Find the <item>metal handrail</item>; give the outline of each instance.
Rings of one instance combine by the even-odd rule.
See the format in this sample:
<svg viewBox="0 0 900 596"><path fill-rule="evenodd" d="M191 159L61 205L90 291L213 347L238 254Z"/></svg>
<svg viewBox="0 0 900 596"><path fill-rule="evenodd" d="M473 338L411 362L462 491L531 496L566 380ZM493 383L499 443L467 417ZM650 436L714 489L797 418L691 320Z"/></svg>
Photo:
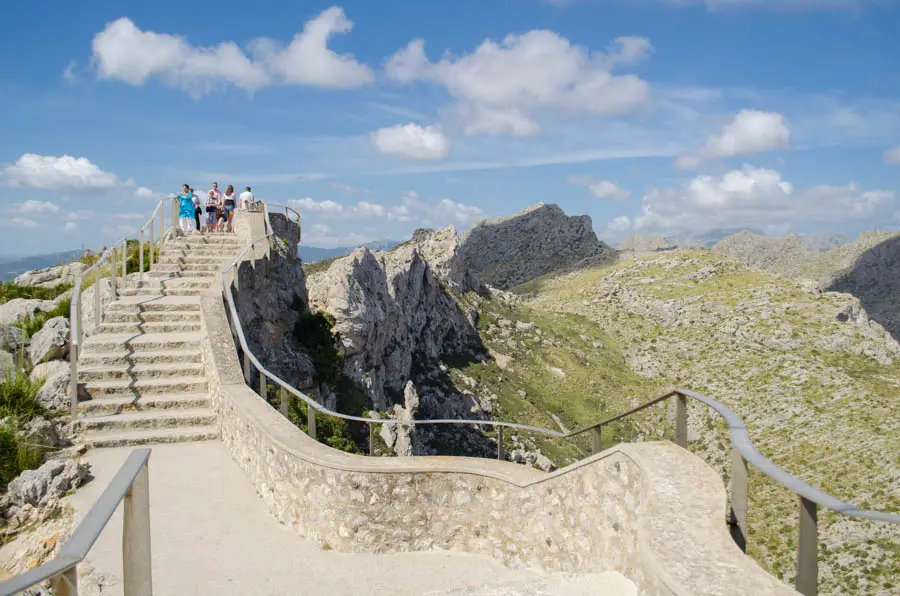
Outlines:
<svg viewBox="0 0 900 596"><path fill-rule="evenodd" d="M81 301L83 280L93 272L95 277L94 308L95 326L101 324L102 308L99 284L102 264L110 264L110 277L114 284L117 277L116 255L121 244L121 275L123 282L126 275L127 249L127 240L137 237L139 241L139 272L142 276L145 270L144 255L145 232L149 231L149 244L151 248L147 265L148 272L153 263L153 247L156 242L162 245L167 229L164 223L164 207L166 199L161 199L147 221L138 229L107 246L95 263L82 272L77 273L70 305L70 348L69 352L70 364L70 379L69 390L71 417L73 425L78 416L77 405L77 362L84 333L81 317L82 305ZM157 215L159 220L158 239L155 230ZM173 228L174 224L175 206L173 202Z"/></svg>
<svg viewBox="0 0 900 596"><path fill-rule="evenodd" d="M134 449L107 487L54 559L22 574L0 583L0 596L12 596L47 580L51 580L54 594L77 594L76 566L83 561L121 502L125 501L123 536L125 593L131 596L148 596L152 593L151 578L148 466L151 448Z"/></svg>
<svg viewBox="0 0 900 596"><path fill-rule="evenodd" d="M281 414L288 415L288 395L293 395L308 405L308 434L314 439L316 434L314 411L337 418L369 424L370 455L374 450L374 424L397 424L411 426L425 424L453 424L494 427L498 429L498 459L504 459L503 428L513 428L568 439L588 432L592 432L592 449L595 454L602 450L601 434L603 426L618 421L671 398L676 397L676 444L687 449L687 397L709 407L727 423L732 445L732 467L731 506L729 523L735 542L746 552L748 493L747 462L771 479L798 495L800 499L800 514L796 587L803 595L810 596L817 594L818 575L817 560L817 508L821 506L847 516L891 523L900 523L900 514L862 509L834 497L787 472L759 452L750 438L746 425L738 415L724 404L707 396L685 389L676 389L641 404L627 411L582 428L567 432L502 421L462 419L436 419L414 420L376 419L344 414L328 409L265 368L248 346L230 288L225 274L235 269L251 249L259 242L269 240L274 234L270 226L267 234L250 242L231 263L222 268L223 294L228 305L230 324L243 352L244 379L249 383L251 363L259 371L260 397L267 398L267 379L281 387Z"/></svg>

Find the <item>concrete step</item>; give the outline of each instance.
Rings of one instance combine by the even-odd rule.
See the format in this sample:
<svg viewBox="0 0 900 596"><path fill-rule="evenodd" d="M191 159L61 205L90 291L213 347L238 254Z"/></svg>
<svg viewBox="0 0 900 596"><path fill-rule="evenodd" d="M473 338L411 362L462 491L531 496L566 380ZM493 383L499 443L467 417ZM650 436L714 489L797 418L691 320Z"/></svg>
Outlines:
<svg viewBox="0 0 900 596"><path fill-rule="evenodd" d="M179 322L195 322L199 323L201 319L201 315L199 310L164 310L144 312L137 310L112 310L105 313L103 319L103 323L153 323L166 322L170 323Z"/></svg>
<svg viewBox="0 0 900 596"><path fill-rule="evenodd" d="M189 332L200 331L201 327L201 323L198 319L193 321L167 321L145 322L136 321L134 322L104 322L99 327L99 333L121 334L128 333L156 333L179 332Z"/></svg>
<svg viewBox="0 0 900 596"><path fill-rule="evenodd" d="M217 439L219 435L218 426L199 426L197 427L184 427L161 429L151 429L126 432L115 431L86 433L82 436L82 440L87 447L92 448L114 447L151 444L200 441Z"/></svg>
<svg viewBox="0 0 900 596"><path fill-rule="evenodd" d="M147 411L180 409L207 408L211 407L212 403L208 394L204 393L191 394L187 393L166 395L166 394L144 396L139 398L130 397L113 397L79 402L78 409L86 416L101 416L121 413Z"/></svg>
<svg viewBox="0 0 900 596"><path fill-rule="evenodd" d="M207 234L180 236L164 244L165 247L183 245L188 245L192 246L197 245L245 245L246 241L243 237L232 234L207 233Z"/></svg>
<svg viewBox="0 0 900 596"><path fill-rule="evenodd" d="M79 357L78 368L121 367L151 365L165 365L196 364L202 361L201 352L197 350L170 350L148 351L129 351L121 350L117 351L92 353L83 352Z"/></svg>
<svg viewBox="0 0 900 596"><path fill-rule="evenodd" d="M158 264L162 265L182 263L193 264L218 264L222 262L229 262L234 259L239 252L224 251L218 251L212 254L197 254L190 251L172 250L170 251L163 251L158 261L154 262L154 267Z"/></svg>
<svg viewBox="0 0 900 596"><path fill-rule="evenodd" d="M117 293L118 297L138 297L157 296L161 294L165 296L199 297L201 291L205 291L209 288L175 288L161 289L157 286L153 287L139 288L131 288L119 289Z"/></svg>
<svg viewBox="0 0 900 596"><path fill-rule="evenodd" d="M164 409L79 418L76 423L76 432L117 431L126 431L150 429L164 429L184 427L202 427L215 425L217 419L215 413L210 408L186 408L184 409Z"/></svg>
<svg viewBox="0 0 900 596"><path fill-rule="evenodd" d="M213 282L213 278L201 277L182 277L174 279L158 279L128 280L121 286L123 289L144 288L172 289L179 288L208 288Z"/></svg>
<svg viewBox="0 0 900 596"><path fill-rule="evenodd" d="M118 352L124 349L132 351L192 350L200 350L202 335L198 332L185 332L187 333L103 334L92 335L85 340L82 347L84 353Z"/></svg>
<svg viewBox="0 0 900 596"><path fill-rule="evenodd" d="M188 277L197 278L214 278L217 272L218 271L184 271L180 270L170 271L161 271L156 270L146 273L146 279L150 280L159 279L176 279Z"/></svg>
<svg viewBox="0 0 900 596"><path fill-rule="evenodd" d="M199 298L193 297L165 296L157 293L157 295L123 297L107 306L107 312L116 311L139 312L174 311L200 311L200 305Z"/></svg>
<svg viewBox="0 0 900 596"><path fill-rule="evenodd" d="M107 396L142 396L159 394L184 393L195 393L207 391L207 382L205 377L170 377L162 378L90 381L83 384L84 388L94 399L101 399Z"/></svg>
<svg viewBox="0 0 900 596"><path fill-rule="evenodd" d="M210 272L214 274L221 269L221 265L217 263L207 263L200 262L196 263L166 263L154 264L151 273L157 273L170 272L174 273L195 272Z"/></svg>
<svg viewBox="0 0 900 596"><path fill-rule="evenodd" d="M129 364L122 366L80 366L78 373L79 382L107 380L148 379L174 377L203 377L204 369L201 363L158 363L134 365Z"/></svg>

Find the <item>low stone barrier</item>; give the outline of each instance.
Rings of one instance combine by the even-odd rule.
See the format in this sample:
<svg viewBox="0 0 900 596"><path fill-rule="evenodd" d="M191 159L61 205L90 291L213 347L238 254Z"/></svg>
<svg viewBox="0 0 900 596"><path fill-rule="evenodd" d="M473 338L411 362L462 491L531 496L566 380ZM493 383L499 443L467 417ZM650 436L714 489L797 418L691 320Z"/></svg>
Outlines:
<svg viewBox="0 0 900 596"><path fill-rule="evenodd" d="M621 445L549 474L507 462L465 457L370 458L341 452L314 441L284 418L244 383L220 293L212 291L201 295L204 333L203 356L224 444L248 476L271 513L300 534L338 551L380 553L444 549L492 556L511 566L570 572L618 571L632 580L645 595L797 595L795 591L766 573L732 542L724 522L726 495L719 476L698 458L668 442Z"/></svg>

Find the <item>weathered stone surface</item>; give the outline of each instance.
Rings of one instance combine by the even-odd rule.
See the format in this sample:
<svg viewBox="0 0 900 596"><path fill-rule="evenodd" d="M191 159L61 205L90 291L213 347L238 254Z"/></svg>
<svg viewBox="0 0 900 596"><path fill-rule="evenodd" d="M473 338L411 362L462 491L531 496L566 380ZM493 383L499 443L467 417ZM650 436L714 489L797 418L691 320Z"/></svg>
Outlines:
<svg viewBox="0 0 900 596"><path fill-rule="evenodd" d="M82 273L88 266L79 262L29 271L18 276L14 281L17 285L22 285L44 287L48 288L57 287L61 285L73 285L76 279L76 275Z"/></svg>
<svg viewBox="0 0 900 596"><path fill-rule="evenodd" d="M38 332L33 336L29 350L32 364L39 364L64 358L69 354L69 323L66 317L59 316L48 320Z"/></svg>
<svg viewBox="0 0 900 596"><path fill-rule="evenodd" d="M88 464L70 460L51 460L35 470L27 470L14 479L9 484L7 496L11 502L17 505L30 505L34 506L46 504L49 500L61 498L70 490L81 486L89 476L90 468Z"/></svg>
<svg viewBox="0 0 900 596"><path fill-rule="evenodd" d="M416 432L415 426L392 423L385 423L381 425L380 435L385 442L388 448L393 450L397 456L410 456L421 452L414 447L414 436ZM404 397L405 407L396 404L389 410L392 420L413 420L418 412L419 404L419 397L412 381L408 381L404 390Z"/></svg>
<svg viewBox="0 0 900 596"><path fill-rule="evenodd" d="M0 349L14 354L28 345L29 341L22 329L11 325L0 324Z"/></svg>
<svg viewBox="0 0 900 596"><path fill-rule="evenodd" d="M424 596L639 596L635 583L616 572L607 572L599 574L579 574L555 573L539 579L502 583L495 582L485 585L474 586L456 590L427 592Z"/></svg>
<svg viewBox="0 0 900 596"><path fill-rule="evenodd" d="M13 323L19 323L31 317L40 312L46 312L51 310L56 306L52 300L45 300L16 298L0 305L0 324L9 325Z"/></svg>
<svg viewBox="0 0 900 596"><path fill-rule="evenodd" d="M18 434L24 438L27 443L46 449L56 449L60 444L60 438L55 425L53 421L42 418L33 418L24 425Z"/></svg>
<svg viewBox="0 0 900 596"><path fill-rule="evenodd" d="M47 379L37 395L38 402L45 408L49 410L53 410L69 406L69 394L68 396L70 376L68 369L60 371ZM85 391L82 383L79 386L79 401L91 399L90 395Z"/></svg>
<svg viewBox="0 0 900 596"><path fill-rule="evenodd" d="M55 360L35 365L28 376L32 380L36 380L40 378L47 379L55 376L60 373L69 371L70 363L66 360Z"/></svg>
<svg viewBox="0 0 900 596"><path fill-rule="evenodd" d="M616 251L598 240L593 230L591 219L587 216L567 216L557 205L540 203L508 218L478 222L463 238L460 247L460 253L467 264L476 271L480 281L502 289L507 289L548 273L589 264L598 264L615 259Z"/></svg>
<svg viewBox="0 0 900 596"><path fill-rule="evenodd" d="M17 369L15 357L6 351L0 350L0 383L8 371L11 375Z"/></svg>

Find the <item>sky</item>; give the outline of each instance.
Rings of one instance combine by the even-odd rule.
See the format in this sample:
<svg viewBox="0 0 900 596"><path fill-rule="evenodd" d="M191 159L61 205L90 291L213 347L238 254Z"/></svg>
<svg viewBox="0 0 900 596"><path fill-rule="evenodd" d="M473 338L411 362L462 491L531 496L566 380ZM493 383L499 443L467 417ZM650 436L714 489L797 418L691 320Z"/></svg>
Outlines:
<svg viewBox="0 0 900 596"><path fill-rule="evenodd" d="M480 219L510 215L538 202L556 203L571 215L589 214L599 238L614 244L633 233L669 235L746 228L769 234L829 232L854 236L864 229L900 229L900 0L412 0L325 2L266 0L132 3L116 0L26 2L11 0L0 9L6 37L0 65L0 255L23 255L105 244L141 226L160 200L187 183L198 189L252 186L255 196L303 213L303 244L328 247L407 237L417 228L455 226L461 233Z"/></svg>

